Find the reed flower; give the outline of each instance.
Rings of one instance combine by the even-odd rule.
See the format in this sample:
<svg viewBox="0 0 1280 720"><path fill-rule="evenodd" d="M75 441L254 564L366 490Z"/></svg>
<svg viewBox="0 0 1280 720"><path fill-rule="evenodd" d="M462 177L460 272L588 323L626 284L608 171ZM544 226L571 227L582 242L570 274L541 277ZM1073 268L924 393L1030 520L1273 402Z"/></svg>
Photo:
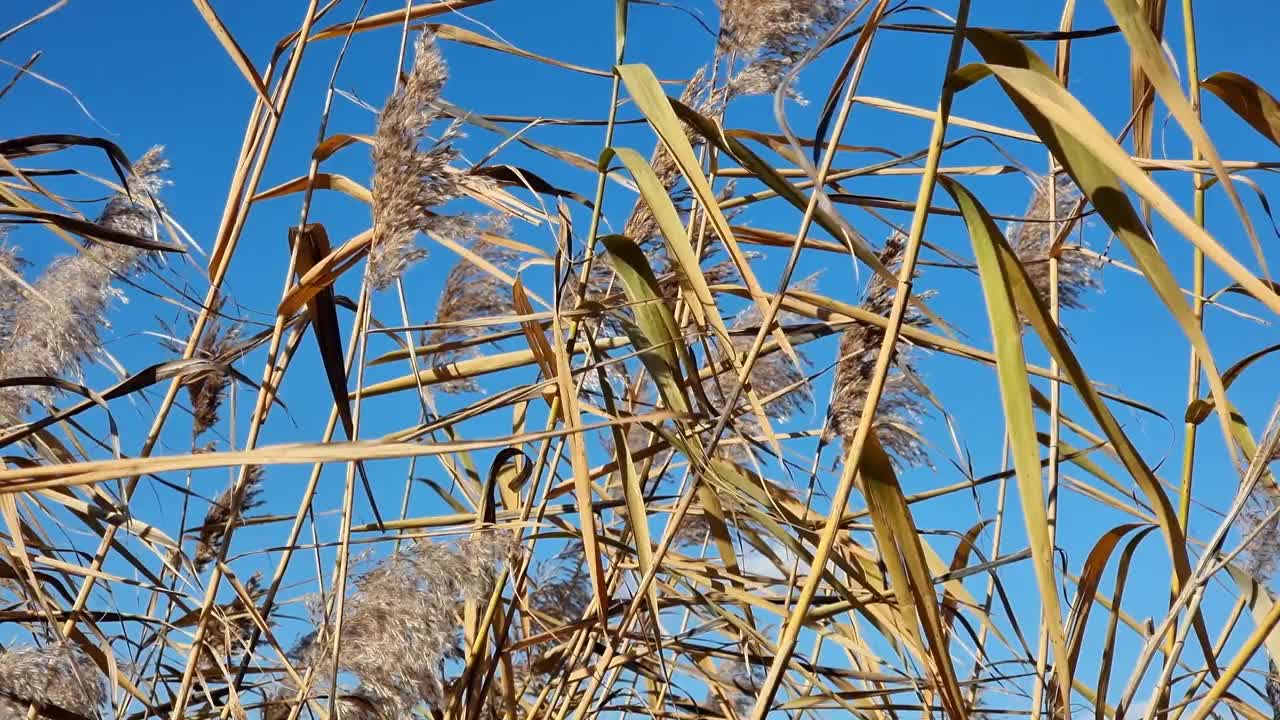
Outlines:
<svg viewBox="0 0 1280 720"><path fill-rule="evenodd" d="M434 208L463 195L461 172L449 166L458 154L451 144L457 125L451 125L441 138L423 146L428 128L443 117L440 98L448 74L445 62L432 34L424 32L416 43L414 64L403 86L388 99L379 116L372 149L373 175L371 188L373 225L367 272L371 286L378 290L394 282L412 265L426 256L426 250L417 246L415 239L419 232L434 232L461 236L470 231L471 225L466 218L439 215Z"/></svg>
<svg viewBox="0 0 1280 720"><path fill-rule="evenodd" d="M93 242L78 253L54 260L33 285L34 292L14 301L0 312L7 315L7 342L0 346L0 378L29 377L53 378L79 374L82 365L101 349L101 329L107 325L106 313L112 302L124 295L111 284L116 278L136 272L147 257L147 252L130 246ZM97 220L100 225L150 239L156 237L156 195L165 183L160 174L169 167L160 147L152 148L135 163L128 184L128 193L112 197ZM55 391L48 386L28 385L0 389L0 423L18 422L33 402L51 402ZM15 258L10 251L1 260L12 270Z"/></svg>
<svg viewBox="0 0 1280 720"><path fill-rule="evenodd" d="M739 717L747 716L753 707L765 677L763 669L757 666L748 665L740 659L723 662L714 676L716 683L716 689L706 703L713 708L722 697Z"/></svg>
<svg viewBox="0 0 1280 720"><path fill-rule="evenodd" d="M16 248L0 245L0 347L7 347L12 340L17 313L26 294L26 290L20 280L21 272L25 265ZM4 235L4 228L0 225L0 241Z"/></svg>
<svg viewBox="0 0 1280 720"><path fill-rule="evenodd" d="M748 375L749 385L764 403L763 408L769 419L784 421L811 410L813 402L812 391L803 368L778 347L758 356ZM741 357L750 350L761 325L762 314L758 304L750 303L737 314L730 325L732 351ZM730 369L708 380L705 385L712 400L724 400L736 378L734 370ZM775 321L784 328L802 322L805 318L784 310L778 313ZM818 273L794 283L794 289L804 290L816 288ZM754 415L749 412L739 420L753 433L759 429ZM720 354L724 366L731 367L723 350ZM801 362L808 363L802 351L796 350ZM741 406L747 406L745 394L738 399ZM769 400L764 399L777 395Z"/></svg>
<svg viewBox="0 0 1280 720"><path fill-rule="evenodd" d="M234 484L227 487L214 501L209 508L202 524L198 529L197 543L194 561L197 571L201 571L211 562L217 558L221 547L227 540L227 523L234 516L242 521L246 512L261 505L260 497L261 492L262 468L256 464L247 467L244 487L239 495L234 492L235 488Z"/></svg>
<svg viewBox="0 0 1280 720"><path fill-rule="evenodd" d="M1025 212L1025 220L1015 224L1009 230L1010 245L1026 270L1037 293L1047 305L1050 297L1050 278L1049 255L1060 223L1049 223L1051 207L1056 221L1072 217L1081 194L1067 175L1058 175L1054 197L1050 198L1048 179L1037 179L1032 198ZM1099 287L1098 274L1099 264L1075 247L1063 245L1058 256L1058 297L1061 308L1076 309L1085 307L1084 298L1086 293Z"/></svg>
<svg viewBox="0 0 1280 720"><path fill-rule="evenodd" d="M721 52L730 54L746 62L729 80L729 91L735 95L764 94L775 92L792 65L811 47L815 40L842 19L849 7L847 0L718 0L721 16L718 47Z"/></svg>
<svg viewBox="0 0 1280 720"><path fill-rule="evenodd" d="M1245 570L1260 582L1267 583L1274 576L1277 565L1280 561L1280 524L1270 517L1277 509L1277 500L1268 492L1255 491L1249 496L1237 522L1242 535L1249 535L1262 526L1257 535L1245 550L1241 558Z"/></svg>
<svg viewBox="0 0 1280 720"><path fill-rule="evenodd" d="M0 650L0 718L27 718L28 706L36 704L36 718L64 718L70 713L83 718L95 718L106 699L106 691L98 668L85 656L67 644L55 644L44 647L28 647Z"/></svg>
<svg viewBox="0 0 1280 720"><path fill-rule="evenodd" d="M920 397L909 343L899 341L874 419L874 431L882 446L902 464L914 466L927 464L927 454L916 427L927 411L924 400ZM877 358L884 336L882 328L869 324L855 323L842 332L829 412L830 431L847 443L852 440L864 409ZM861 308L887 318L893 305L894 286L878 275L874 275L869 282L861 304ZM901 234L895 232L887 241L880 255L884 265L892 270L901 265L905 241ZM903 322L909 326L926 327L929 319L909 305Z"/></svg>
<svg viewBox="0 0 1280 720"><path fill-rule="evenodd" d="M391 554L355 580L355 589L345 599L338 660L340 669L358 679L358 693L377 707L375 717L402 718L421 702L430 706L438 702L443 692L443 662L453 649L462 601L482 599L491 591L497 569L513 550L512 535L492 531L460 541L456 548L420 541ZM327 668L332 656L331 638L319 642L314 636L304 641L298 655L318 668ZM315 617L317 626L323 625L324 617Z"/></svg>
<svg viewBox="0 0 1280 720"><path fill-rule="evenodd" d="M530 605L535 611L566 623L575 622L583 618L594 596L587 565L581 543L570 542L554 558L539 564L536 582L530 594Z"/></svg>
<svg viewBox="0 0 1280 720"><path fill-rule="evenodd" d="M197 374L185 383L193 414L192 437L197 438L218 423L220 410L230 386L230 375L217 369ZM226 356L239 338L240 326L223 322L222 311L225 305L225 296L219 295L213 304L209 320L197 346L195 356L201 359L219 362L227 362Z"/></svg>
<svg viewBox="0 0 1280 720"><path fill-rule="evenodd" d="M464 256L450 270L438 300L435 324L445 325L428 331L424 339L428 345L446 345L480 337L492 329L492 325L468 325L467 321L510 314L512 306L512 286L469 258ZM469 247L480 259L505 272L513 271L520 256L516 252L499 244L483 240L474 240ZM443 349L432 354L431 362L437 364L455 362L477 354L473 345L456 349ZM441 384L440 388L446 392L474 392L480 389L473 379L458 379Z"/></svg>

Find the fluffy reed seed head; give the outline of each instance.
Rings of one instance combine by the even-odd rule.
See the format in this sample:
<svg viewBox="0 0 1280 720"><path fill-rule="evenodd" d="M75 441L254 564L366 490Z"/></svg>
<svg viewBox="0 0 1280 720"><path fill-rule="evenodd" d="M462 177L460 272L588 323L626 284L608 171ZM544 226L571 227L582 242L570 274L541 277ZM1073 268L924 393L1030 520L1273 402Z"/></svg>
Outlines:
<svg viewBox="0 0 1280 720"><path fill-rule="evenodd" d="M1039 296L1048 304L1050 293L1049 253L1061 223L1049 223L1051 207L1056 222L1071 217L1081 196L1080 192L1068 175L1058 175L1054 196L1050 198L1050 180L1046 178L1036 180L1032 198L1027 207L1024 221L1014 224L1009 231L1010 244L1026 270ZM1069 309L1084 308L1084 294L1099 287L1097 262L1075 248L1064 245L1058 257L1058 294L1060 306Z"/></svg>
<svg viewBox="0 0 1280 720"><path fill-rule="evenodd" d="M162 176L171 166L164 154L164 146L153 146L133 163L132 172L127 179L127 194L115 194L109 201L96 222L101 225L147 239L158 238L157 224L164 209L158 198L160 191L171 182ZM123 246L109 246L135 254L140 253L136 249Z"/></svg>
<svg viewBox="0 0 1280 720"><path fill-rule="evenodd" d="M193 413L192 438L197 438L217 424L221 407L225 400L231 379L228 373L216 369L194 375L185 385ZM225 296L219 295L214 302L211 315L196 350L196 357L207 360L223 362L227 361L226 355L240 336L240 329L238 325L226 323L221 315L225 304Z"/></svg>
<svg viewBox="0 0 1280 720"><path fill-rule="evenodd" d="M68 712L84 718L98 718L98 709L106 702L106 691L98 668L80 652L66 644L55 644L44 647L28 647L0 650L0 718L16 720L27 717L28 707L33 703L37 706L36 718L53 718L66 717Z"/></svg>
<svg viewBox="0 0 1280 720"><path fill-rule="evenodd" d="M1237 521L1240 533L1247 536L1257 530L1260 525L1265 525L1245 550L1241 559L1244 568L1252 576L1261 582L1266 583L1274 576L1277 565L1280 561L1280 523L1273 519L1268 520L1269 516L1277 509L1278 502L1269 493L1255 490L1247 500L1246 504Z"/></svg>
<svg viewBox="0 0 1280 720"><path fill-rule="evenodd" d="M910 355L911 345L899 341L875 416L874 430L880 443L901 465L914 466L927 464L927 452L916 428L921 418L927 414L927 407L917 391L914 369ZM855 322L842 333L829 413L830 430L846 444L853 438L866 403L867 394L884 334L880 327ZM872 275L860 307L886 318L892 309L895 287L878 275ZM906 238L895 232L887 241L880 255L884 265L892 270L901 264ZM904 321L908 326L923 327L928 325L928 319L909 305Z"/></svg>
<svg viewBox="0 0 1280 720"><path fill-rule="evenodd" d="M101 348L100 329L107 325L106 313L113 300L124 296L111 284L116 277L137 271L148 253L133 247L108 243L92 243L76 254L54 260L32 286L36 292L12 303L7 343L0 347L0 377L59 377L78 374L83 363L93 357ZM169 167L158 145L134 163L133 173L128 180L128 195L118 194L109 201L96 222L102 226L150 239L156 237L156 195L167 182L159 175ZM18 422L33 402L51 402L55 391L47 386L23 386L0 389L0 423Z"/></svg>
<svg viewBox="0 0 1280 720"><path fill-rule="evenodd" d="M719 44L723 49L747 57L763 53L787 56L800 52L822 28L829 27L841 19L848 4L845 0L718 0L721 16Z"/></svg>
<svg viewBox="0 0 1280 720"><path fill-rule="evenodd" d="M749 715L759 694L759 689L766 677L763 668L748 665L740 659L722 662L715 676L720 693L736 714L740 717ZM714 708L717 703L716 693L712 692L706 704Z"/></svg>
<svg viewBox="0 0 1280 720"><path fill-rule="evenodd" d="M211 504L198 531L194 563L196 570L201 571L211 562L217 558L222 544L226 542L227 524L233 515L242 521L246 512L263 504L260 498L261 491L262 467L258 465L247 466L244 488L237 498L234 483L226 488Z"/></svg>
<svg viewBox="0 0 1280 720"><path fill-rule="evenodd" d="M422 702L430 706L439 701L443 690L442 663L453 649L463 600L484 598L491 589L498 566L513 552L513 535L489 531L458 542L456 548L421 541L395 552L355 580L355 589L346 599L340 637L339 669L359 679L358 693L376 703L379 717L406 718L412 708ZM317 667L327 667L333 650L329 642L306 641L299 654ZM318 627L324 618L315 617Z"/></svg>
<svg viewBox="0 0 1280 720"><path fill-rule="evenodd" d="M512 286L467 257L461 257L449 272L438 300L435 323L464 323L469 320L507 315L512 311ZM481 239L469 242L469 249L489 264L509 274L515 269L519 259L518 253L502 245ZM432 345L465 341L479 337L492 330L494 326L471 326L460 324L448 327L436 328L426 333L425 342ZM478 350L473 346L450 350L442 350L433 354L429 361L433 364L449 363L475 356ZM449 381L438 386L445 392L477 392L479 387L472 378Z"/></svg>
<svg viewBox="0 0 1280 720"><path fill-rule="evenodd" d="M201 665L211 674L220 675L222 667L229 667L248 650L248 640L255 626L250 609L237 593L231 601L213 606L200 654ZM259 608L267 592L262 586L262 575L257 572L242 585L254 608ZM199 618L199 612L192 612L180 619L177 625L192 631ZM174 646L186 652L191 651L191 646L183 642L174 642Z"/></svg>
<svg viewBox="0 0 1280 720"><path fill-rule="evenodd" d="M13 338L14 326L18 310L27 291L19 280L22 270L26 264L15 247L0 245L0 347L7 347ZM0 240L3 240L5 232L4 227L0 225Z"/></svg>
<svg viewBox="0 0 1280 720"><path fill-rule="evenodd" d="M367 269L370 285L379 290L395 281L412 265L426 256L426 250L416 245L416 233L434 231L453 235L466 233L470 226L466 219L439 215L432 209L463 195L459 172L449 165L458 154L450 143L456 127L452 125L440 139L423 148L428 128L443 116L440 106L441 93L447 78L447 66L432 34L424 32L417 41L413 66L404 84L387 101L379 116L372 149L373 166L372 191L373 234Z"/></svg>
<svg viewBox="0 0 1280 720"><path fill-rule="evenodd" d="M748 376L749 385L761 399L780 392L784 393L764 404L765 413L771 420L784 421L810 411L813 405L812 389L807 380L806 373L780 348L758 357ZM735 317L730 326L730 331L741 331L731 337L732 352L741 355L749 351L761 324L762 314L758 304L749 303ZM707 380L705 384L709 396L714 401L723 400L735 381L734 371L730 370ZM805 318L785 310L778 313L776 323L783 327L805 322ZM739 425L753 433L759 430L758 420L749 412L739 419ZM816 287L819 274L816 273L793 284L793 289L810 290ZM803 352L796 350L802 362L807 363L807 359ZM747 407L745 393L739 400L740 406ZM728 358L721 352L721 359L727 364Z"/></svg>
<svg viewBox="0 0 1280 720"><path fill-rule="evenodd" d="M575 622L583 618L594 596L582 543L570 542L551 559L539 565L534 586L530 594L530 605L534 610L567 623Z"/></svg>
<svg viewBox="0 0 1280 720"><path fill-rule="evenodd" d="M730 94L743 95L772 93L778 88L790 68L809 48L817 38L841 20L849 6L848 0L717 0L722 15L718 43L720 50L747 61L729 81Z"/></svg>

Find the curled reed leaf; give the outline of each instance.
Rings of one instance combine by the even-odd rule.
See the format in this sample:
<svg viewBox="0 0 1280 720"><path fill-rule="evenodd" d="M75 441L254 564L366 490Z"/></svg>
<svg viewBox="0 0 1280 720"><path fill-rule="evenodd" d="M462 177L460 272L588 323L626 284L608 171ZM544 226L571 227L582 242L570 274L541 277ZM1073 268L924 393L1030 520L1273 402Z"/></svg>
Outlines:
<svg viewBox="0 0 1280 720"><path fill-rule="evenodd" d="M928 409L917 391L910 344L899 341L876 413L874 430L881 445L893 455L897 461L908 466L927 464L927 453L916 428ZM830 431L846 443L854 437L863 410L880 347L884 337L882 330L876 326L857 323L848 327L841 335L838 360L829 411ZM888 316L893 305L894 287L876 274L868 284L861 305L865 309L878 315ZM906 238L895 232L886 242L880 258L887 268L893 269L901 264ZM908 325L925 328L929 323L925 316L909 305L903 322Z"/></svg>

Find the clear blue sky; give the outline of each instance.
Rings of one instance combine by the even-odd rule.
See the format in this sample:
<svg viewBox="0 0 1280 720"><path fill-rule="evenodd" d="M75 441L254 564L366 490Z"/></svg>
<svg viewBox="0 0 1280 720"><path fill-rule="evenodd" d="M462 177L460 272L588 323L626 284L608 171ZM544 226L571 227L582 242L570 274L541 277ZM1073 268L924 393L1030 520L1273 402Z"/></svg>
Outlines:
<svg viewBox="0 0 1280 720"><path fill-rule="evenodd" d="M154 144L167 145L175 185L163 195L175 215L206 249L211 246L252 99L251 91L189 3L170 0L117 3L78 1L0 45L0 58L17 64L41 49L35 70L71 89L101 125L84 116L67 94L27 79L0 104L4 136L55 131L107 136L135 157ZM1177 479L1187 358L1185 341L1144 283L1132 276L1109 268L1103 293L1089 298L1090 310L1066 316L1076 349L1095 379L1163 412L1170 423L1123 408L1115 410L1146 457L1168 481ZM604 117L610 82L455 43L444 44L452 74L445 97L476 112L586 118ZM612 60L612 3L604 0L501 0L441 20L568 62L607 70ZM1280 95L1274 56L1280 5L1262 0L1225 4L1201 1L1198 13L1202 77L1223 70L1239 71ZM993 374L986 367L933 355L920 363L980 475L999 469L1000 427ZM298 221L297 199L262 202L251 215L227 286L249 319L269 322L287 260L285 227ZM936 97L946 38L895 33L879 38L860 93L930 107ZM310 48L261 186L266 188L304 173L339 40ZM669 9L639 4L633 9L629 60L651 64L660 77L686 77L709 53L711 38L686 16ZM1110 130L1117 130L1128 117L1128 58L1118 37L1076 43L1071 88ZM297 27L306 3L221 1L215 7L259 68L280 36ZM356 36L337 86L376 107L390 90L398 42L395 28ZM263 436L268 443L317 439L328 406L324 386L315 383L318 367L308 347L282 391L296 425L277 416ZM979 346L990 345L975 278L953 270L928 270L917 286L938 290L933 305ZM863 107L856 111L845 142L914 152L928 141L929 123ZM131 369L154 358L154 339L137 334L176 313L141 297L116 311L111 350ZM1100 533L1127 519L1067 492L1062 496L1062 544L1075 571ZM1274 159L1279 154L1213 98L1205 98L1205 120L1223 158ZM1210 310L1207 331L1224 367L1251 351L1278 341L1276 329ZM1216 424L1203 425L1197 498L1215 510L1225 507L1236 485ZM1008 28L1056 28L1056 4L1038 0L975 1L971 24ZM1275 401L1276 360L1268 358L1234 385L1231 396L1257 432ZM946 429L936 414L925 430L934 447L935 470L916 470L903 478L908 492L962 480ZM416 322L430 320L435 294L454 257L439 247L409 278L411 315ZM989 81L961 95L954 110L959 115L1018 128L1025 126L996 86ZM368 210L334 192L320 196L312 218L325 223L335 244L368 226ZM993 212L1016 214L1026 205L1028 184L1011 176L966 179ZM552 164L513 143L496 160L530 167L557 184L590 195L593 175ZM801 275L827 266L821 288L842 300L857 301L863 278L853 278L847 265L817 255L802 262ZM1220 191L1209 202L1210 230L1243 260L1252 257L1247 240ZM964 529L979 516L964 498L916 507L920 526ZM540 128L530 135L594 158L600 147L602 129ZM417 404L408 397L372 406L366 435L414 423ZM303 469L272 469L267 511L292 513ZM1187 242L1157 221L1156 240L1178 276L1189 286L1190 249ZM1158 588L1165 580L1164 550L1154 535L1141 552L1136 587ZM742 221L790 233L798 226L798 213L774 203L749 210ZM339 97L329 132L371 132L371 113ZM728 123L771 130L775 125L764 100L736 104ZM968 240L958 222L934 220L928 239L968 256ZM911 199L916 179L862 180L854 191ZM1181 159L1189 153L1178 127L1159 116L1158 152ZM136 449L149 407L117 409L129 453ZM361 151L347 150L325 166L367 183L369 169ZM946 156L949 164L1002 163L989 146L971 143ZM37 261L60 249L49 235L25 230L13 236ZM1076 27L1096 27L1111 23L1101 0L1081 0ZM1277 240L1252 191L1240 188L1268 251ZM1001 147L1035 169L1047 163L1042 148L1002 140ZM808 74L802 87L811 99L820 100L833 63L824 61ZM473 161L499 142L495 135L474 129L462 146ZM1157 589L1130 606L1134 615L1160 617L1167 598ZM0 26L7 27L44 6L22 0L0 8ZM397 507L404 469L389 466L382 507ZM1173 57L1184 58L1178 9L1171 7L1168 37ZM807 107L789 106L793 125L807 134L820 101ZM652 141L642 128L622 130L618 141L648 152ZM762 263L761 281L772 289L785 256L774 253ZM1190 180L1180 175L1161 180L1189 208ZM1198 508L1192 532L1203 537L1217 524L1213 511ZM632 199L613 189L607 209L618 223ZM834 343L820 343L809 350L817 368L833 361ZM1096 250L1109 245L1105 227L1093 220L1085 237ZM516 237L549 248L546 229L520 227ZM506 415L473 427L473 436L501 434ZM874 240L886 233L864 214L848 214ZM221 488L221 478L205 477L196 489L211 497ZM235 444L241 443L251 391L245 390ZM1023 547L1016 523L1003 543L1006 551ZM331 17L347 20L360 3L346 0ZM389 296L377 306L387 322L396 322ZM186 434L177 432L166 451L183 452ZM713 21L712 1L688 2ZM1265 175L1252 176L1268 193L1280 185ZM374 0L368 12L391 10L400 3ZM1009 581L1030 585L1030 575L1012 568ZM903 22L936 22L930 15L902 15ZM938 537L939 552L949 553L955 540ZM1257 305L1235 299L1234 307L1260 313ZM355 294L354 272L338 288ZM824 399L830 378L822 378L814 393ZM990 487L982 496L987 513L994 506ZM1222 274L1212 272L1209 288L1223 286ZM821 418L810 416L796 425L814 428ZM1078 403L1070 401L1067 412L1083 419ZM1036 49L1048 56L1054 45L1040 42ZM1226 597L1209 603L1220 615ZM899 223L909 222L905 213L889 213ZM446 409L463 400L443 397ZM330 474L335 494L341 474Z"/></svg>

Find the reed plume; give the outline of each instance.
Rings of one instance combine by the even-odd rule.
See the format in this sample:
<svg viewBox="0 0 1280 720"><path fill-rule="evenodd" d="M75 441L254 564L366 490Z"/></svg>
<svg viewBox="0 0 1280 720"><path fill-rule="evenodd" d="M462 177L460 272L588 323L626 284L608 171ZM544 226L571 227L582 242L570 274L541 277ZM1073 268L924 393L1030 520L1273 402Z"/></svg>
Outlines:
<svg viewBox="0 0 1280 720"><path fill-rule="evenodd" d="M792 66L812 45L817 38L841 20L849 8L848 0L718 0L720 15L719 50L746 62L731 77L727 86L732 95L768 94L776 91Z"/></svg>
<svg viewBox="0 0 1280 720"><path fill-rule="evenodd" d="M56 378L80 374L81 366L101 349L101 329L107 325L106 314L113 300L124 297L112 284L115 279L137 271L149 253L131 246L93 242L76 254L54 260L33 285L34 293L27 294L4 310L10 317L7 342L0 349L0 377ZM166 183L160 174L168 168L161 146L150 149L134 165L125 193L114 195L96 221L100 225L148 239L155 239L158 205L154 198ZM0 389L0 423L18 423L33 402L51 403L54 389L43 385L25 385ZM14 256L10 252L2 260L13 270Z"/></svg>
<svg viewBox="0 0 1280 720"><path fill-rule="evenodd" d="M69 714L75 717L92 719L98 717L98 710L106 700L106 691L98 668L77 650L66 644L54 644L44 647L25 647L0 650L0 718L16 720L26 718L29 706L36 705L36 718L67 718Z"/></svg>
<svg viewBox="0 0 1280 720"><path fill-rule="evenodd" d="M416 244L416 234L433 232L462 237L472 229L468 218L437 214L438 206L464 195L459 171L449 165L458 155L451 142L456 132L456 125L451 125L440 138L423 147L429 127L444 116L441 107L441 94L448 75L447 67L433 34L425 32L417 39L413 66L404 83L387 101L379 116L373 144L372 212L373 224L367 271L370 285L375 289L384 288L400 277L413 264L426 257L427 251Z"/></svg>
<svg viewBox="0 0 1280 720"><path fill-rule="evenodd" d="M748 376L748 384L762 400L765 413L771 420L786 421L795 416L809 411L813 404L812 391L803 368L784 352L776 347L759 355ZM732 351L742 358L749 351L760 328L762 315L758 304L750 303L737 314L730 325ZM704 384L714 404L722 404L736 379L733 369L716 375ZM778 313L775 322L784 327L802 322L804 318L794 313L783 310ZM757 418L748 411L738 421L753 434L759 430ZM816 288L818 273L794 283L794 289L809 290ZM730 367L725 351L719 353L723 367ZM801 362L807 364L807 358L802 351L796 350ZM748 407L744 393L739 399L740 407ZM777 394L770 401L764 399Z"/></svg>
<svg viewBox="0 0 1280 720"><path fill-rule="evenodd" d="M340 637L339 668L358 680L357 695L373 704L376 717L405 718L420 702L432 707L443 696L443 661L453 651L463 600L485 598L492 587L497 569L513 550L513 536L503 532L488 532L460 541L455 548L428 542L417 542L391 554L355 580L355 588L346 599ZM302 640L296 654L305 662L320 668L330 667L333 634L319 631ZM316 613L315 624L327 632L323 613Z"/></svg>
<svg viewBox="0 0 1280 720"><path fill-rule="evenodd" d="M188 380L185 384L193 415L192 438L196 439L218 423L220 410L230 386L230 373L214 369L199 373ZM235 344L241 334L239 325L224 322L222 313L225 303L225 296L220 294L212 305L208 322L197 346L195 357L216 362L226 362L230 359L225 357Z"/></svg>
<svg viewBox="0 0 1280 720"><path fill-rule="evenodd" d="M1049 255L1058 230L1066 219L1071 218L1081 197L1079 190L1067 175L1058 175L1056 182L1056 190L1051 200L1049 191L1050 181L1046 178L1036 180L1032 198L1021 221L1010 228L1009 237L1012 248L1026 270L1037 293L1047 305L1050 298L1050 278ZM1084 295L1100 286L1097 274L1099 264L1076 247L1064 245L1058 254L1058 297L1060 307L1070 309L1085 308ZM1051 209L1056 223L1049 222Z"/></svg>
<svg viewBox="0 0 1280 720"><path fill-rule="evenodd" d="M491 330L494 326L467 325L465 321L511 314L512 304L512 288L509 284L466 256L459 259L449 273L439 297L435 323L448 326L433 329L426 333L425 342L430 345L446 345L480 337ZM480 259L505 272L513 271L520 256L516 252L499 244L481 239L470 242L470 248ZM439 364L455 362L479 354L473 345L455 349L442 349L432 354L430 362ZM473 379L447 381L439 386L444 392L474 392L480 389Z"/></svg>
<svg viewBox="0 0 1280 720"><path fill-rule="evenodd" d="M917 389L917 381L909 344L900 340L876 411L873 428L880 443L901 465L914 466L927 464L927 453L916 428L919 422L927 413L927 408ZM854 323L841 334L829 413L830 432L847 444L853 437L864 409L878 354L884 338L883 330L873 324ZM869 282L860 305L863 309L884 317L890 315L895 291L894 286L879 275L874 275ZM895 233L887 240L880 259L891 271L902 263L905 239L900 233ZM908 307L903 324L923 328L930 323L913 305Z"/></svg>
<svg viewBox="0 0 1280 720"><path fill-rule="evenodd" d="M26 293L26 289L21 281L21 273L26 264L15 247L0 245L0 347L7 347L13 339L14 326L18 310ZM0 242L4 239L5 229L0 225Z"/></svg>
<svg viewBox="0 0 1280 720"><path fill-rule="evenodd" d="M194 562L197 571L202 571L207 565L218 557L221 546L227 539L227 522L233 516L240 519L242 525L246 512L261 505L260 495L262 491L261 483L263 472L261 466L251 465L245 469L246 479L241 492L237 496L234 483L228 486L211 504L200 527L196 530L197 538Z"/></svg>

